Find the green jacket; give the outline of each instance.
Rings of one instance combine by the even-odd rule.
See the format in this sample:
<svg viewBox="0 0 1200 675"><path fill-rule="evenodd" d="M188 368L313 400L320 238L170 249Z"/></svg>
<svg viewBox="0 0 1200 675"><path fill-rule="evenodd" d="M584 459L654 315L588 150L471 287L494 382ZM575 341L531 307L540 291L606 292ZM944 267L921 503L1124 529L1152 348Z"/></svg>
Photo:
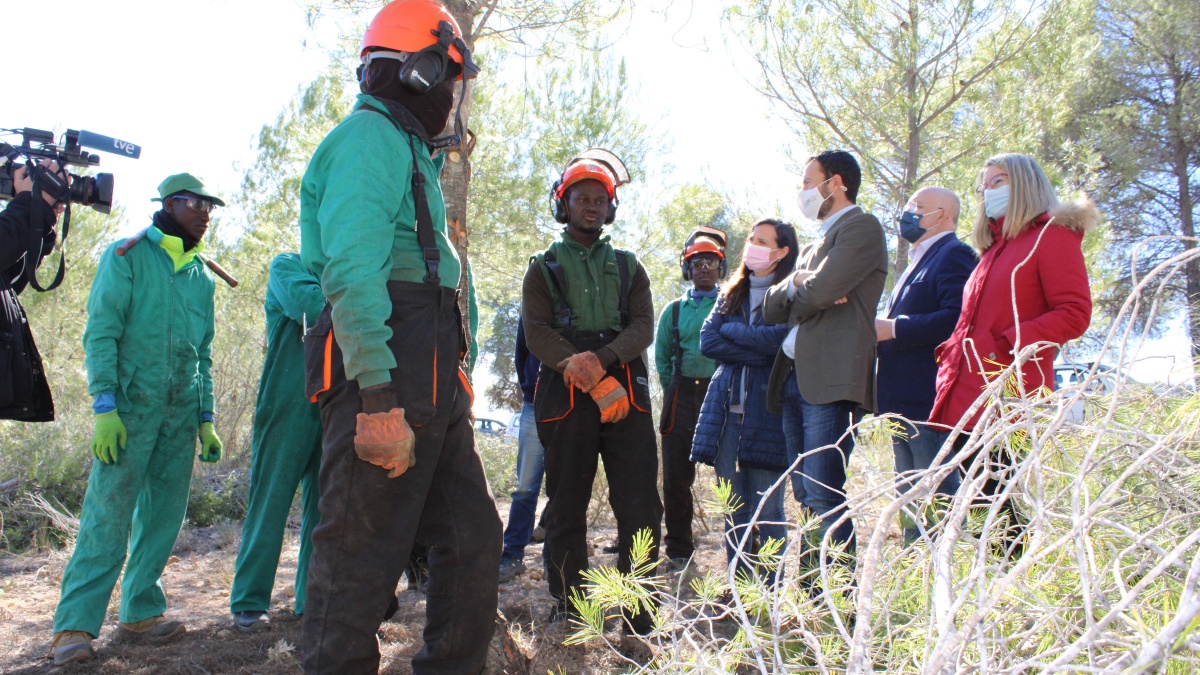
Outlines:
<svg viewBox="0 0 1200 675"><path fill-rule="evenodd" d="M305 395L303 327L315 324L326 303L316 276L305 267L297 253L282 253L271 261L264 307L267 331L267 346L255 409L254 442L255 448L271 439L261 436L272 432L288 434L288 427L298 415L308 415L319 421L319 411L316 405L309 403ZM272 425L272 420L285 426ZM297 448L303 444L297 439Z"/></svg>
<svg viewBox="0 0 1200 675"><path fill-rule="evenodd" d="M473 370L479 356L479 340L478 336L479 324L479 317L477 293L471 266L467 265L468 324L471 340L468 349L468 376L473 378Z"/></svg>
<svg viewBox="0 0 1200 675"><path fill-rule="evenodd" d="M572 310L573 328L584 331L622 330L620 310L620 272L616 253L607 235L600 237L593 246L587 249L564 231L559 241L552 243L547 250L534 256L552 296L566 303ZM544 258L550 251L562 268L567 282L566 299L559 298L558 288L553 282ZM627 271L631 279L637 267L636 258L628 251L626 255ZM556 331L564 328L557 314L552 322Z"/></svg>
<svg viewBox="0 0 1200 675"><path fill-rule="evenodd" d="M673 305L681 302L679 314L679 334L683 353L681 371L682 377L698 379L711 378L716 368L716 362L700 353L700 338L701 328L716 304L716 298L703 298L698 302L692 298L689 290L680 298L668 304L660 316L655 343L655 365L663 390L667 388L673 373L674 343L672 327L673 319Z"/></svg>
<svg viewBox="0 0 1200 675"><path fill-rule="evenodd" d="M387 344L392 332L385 324L392 311L385 283L390 280L422 283L426 272L416 232L415 204L411 190L411 155L407 133L396 130L382 104L371 96L359 94L355 111L331 131L314 152L300 186L301 256L304 264L319 276L322 289L332 305L334 332L343 353L347 376L365 387L387 382L396 362ZM418 169L426 178L426 196L441 256L439 275L441 286L456 288L461 274L460 261L446 232L445 209L438 179L444 158L430 159L422 142L415 140ZM367 106L384 113L366 111Z"/></svg>
<svg viewBox="0 0 1200 675"><path fill-rule="evenodd" d="M197 256L187 257L176 271L176 262L165 249L180 242L153 227L147 229L146 242L132 247L122 256L116 255L117 242L109 246L100 259L87 304L88 320L83 337L89 394L95 397L116 394L116 409L122 413L160 410L164 405L175 414L196 414L198 423L215 411L211 373L211 346L214 330L214 278Z"/></svg>

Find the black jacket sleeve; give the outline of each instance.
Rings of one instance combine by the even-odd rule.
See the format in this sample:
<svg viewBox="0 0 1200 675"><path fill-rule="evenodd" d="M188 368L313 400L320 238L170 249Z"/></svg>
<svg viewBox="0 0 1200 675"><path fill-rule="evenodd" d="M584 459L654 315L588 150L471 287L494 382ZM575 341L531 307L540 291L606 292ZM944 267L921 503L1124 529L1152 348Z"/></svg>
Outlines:
<svg viewBox="0 0 1200 675"><path fill-rule="evenodd" d="M4 210L0 212L0 272L16 293L20 293L26 285L24 272L26 251L34 231L40 231L42 235L42 245L41 256L47 255L53 248L56 238L56 234L53 228L55 217L53 211L49 208L42 210L42 223L31 223L32 207L32 193L24 192L15 196Z"/></svg>

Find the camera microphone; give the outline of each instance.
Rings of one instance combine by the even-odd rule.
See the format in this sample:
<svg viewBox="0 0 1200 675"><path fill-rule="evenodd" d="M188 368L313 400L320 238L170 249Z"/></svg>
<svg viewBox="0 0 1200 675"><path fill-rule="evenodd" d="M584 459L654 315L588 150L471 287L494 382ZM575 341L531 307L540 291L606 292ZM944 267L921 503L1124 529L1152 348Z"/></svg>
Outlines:
<svg viewBox="0 0 1200 675"><path fill-rule="evenodd" d="M136 159L140 157L141 147L135 144L81 129L78 133L78 145Z"/></svg>

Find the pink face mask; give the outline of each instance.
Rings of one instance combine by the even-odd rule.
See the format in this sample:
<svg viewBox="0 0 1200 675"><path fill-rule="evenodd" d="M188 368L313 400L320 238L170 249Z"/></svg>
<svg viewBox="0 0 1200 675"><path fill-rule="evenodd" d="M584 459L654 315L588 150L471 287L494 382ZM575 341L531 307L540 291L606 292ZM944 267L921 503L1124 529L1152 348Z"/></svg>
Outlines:
<svg viewBox="0 0 1200 675"><path fill-rule="evenodd" d="M771 260L771 254L778 249L772 249L759 245L751 243L747 243L744 248L743 256L743 260L747 268L754 272L762 271L768 268L777 261Z"/></svg>

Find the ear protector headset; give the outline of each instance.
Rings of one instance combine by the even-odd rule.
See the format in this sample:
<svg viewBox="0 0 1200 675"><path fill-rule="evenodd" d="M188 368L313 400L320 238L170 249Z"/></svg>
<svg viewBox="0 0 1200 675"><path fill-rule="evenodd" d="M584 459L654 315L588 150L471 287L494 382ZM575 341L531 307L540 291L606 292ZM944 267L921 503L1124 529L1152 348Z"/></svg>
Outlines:
<svg viewBox="0 0 1200 675"><path fill-rule="evenodd" d="M728 265L725 254L725 248L723 238L719 240L715 237L701 230L697 230L690 235L681 252L680 259L680 265L682 277L685 281L692 281L691 260L693 256L704 253L717 255L719 259L718 273L720 279L726 278L728 271Z"/></svg>
<svg viewBox="0 0 1200 675"><path fill-rule="evenodd" d="M567 224L569 217L566 202L566 191L564 191L563 196L559 197L555 196L562 181L561 178L556 180L552 187L553 215L554 220L561 224ZM612 224L615 219L615 215L619 202L615 197L610 201L608 214L604 222L606 224Z"/></svg>
<svg viewBox="0 0 1200 675"><path fill-rule="evenodd" d="M452 25L448 21L442 20L436 31L430 30L431 34L437 36L437 42L414 53L409 53L390 51L378 51L368 52L356 72L359 81L366 84L369 77L369 66L372 60L378 58L387 58L399 60L402 64L397 77L406 91L416 94L423 94L445 81L448 77L452 61L448 49L453 45L463 57L462 72L464 78L474 77L479 71L462 39L456 35Z"/></svg>
<svg viewBox="0 0 1200 675"><path fill-rule="evenodd" d="M571 186L583 180L596 180L602 183L609 191L611 197L607 216L604 223L609 224L613 223L619 202L615 193L617 183L614 179L613 174L604 164L590 159L580 160L576 159L571 162L560 178L555 181L552 187L551 196L553 204L553 216L556 222L566 224L569 219L567 204L567 192ZM568 183L564 189L564 182Z"/></svg>

